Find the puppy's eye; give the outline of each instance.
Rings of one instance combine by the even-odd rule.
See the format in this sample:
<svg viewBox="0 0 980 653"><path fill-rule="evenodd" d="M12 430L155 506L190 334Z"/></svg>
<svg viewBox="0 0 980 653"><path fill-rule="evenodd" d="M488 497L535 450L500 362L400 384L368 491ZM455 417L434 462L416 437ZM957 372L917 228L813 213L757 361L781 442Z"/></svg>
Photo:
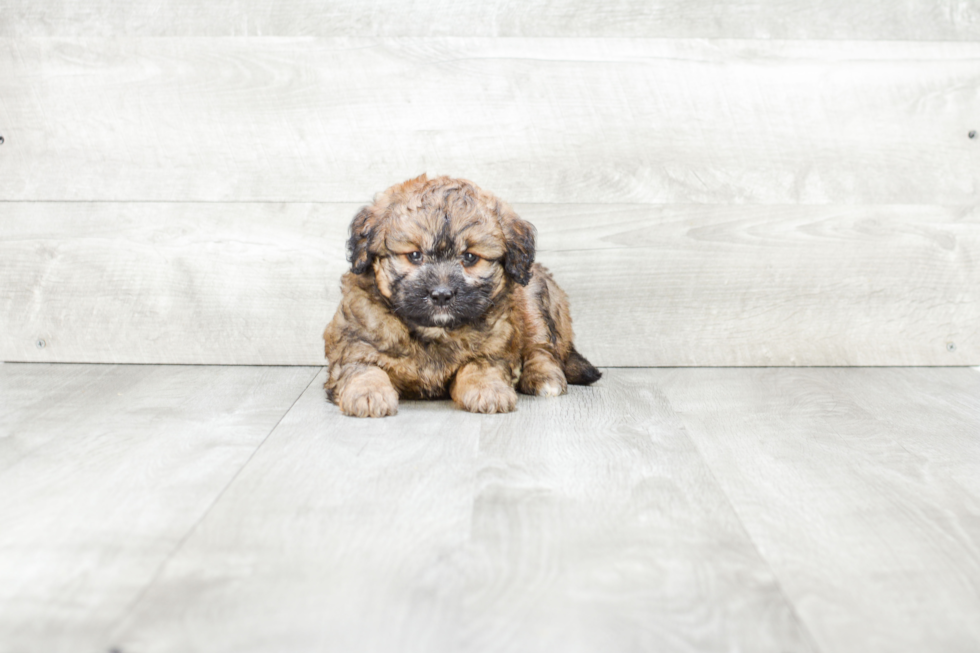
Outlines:
<svg viewBox="0 0 980 653"><path fill-rule="evenodd" d="M479 261L479 257L474 254L469 252L465 252L462 256L462 260L464 267L470 267L474 265Z"/></svg>
<svg viewBox="0 0 980 653"><path fill-rule="evenodd" d="M415 252L408 253L407 257L410 262L414 264L420 264L423 257L422 253L418 251L413 251Z"/></svg>

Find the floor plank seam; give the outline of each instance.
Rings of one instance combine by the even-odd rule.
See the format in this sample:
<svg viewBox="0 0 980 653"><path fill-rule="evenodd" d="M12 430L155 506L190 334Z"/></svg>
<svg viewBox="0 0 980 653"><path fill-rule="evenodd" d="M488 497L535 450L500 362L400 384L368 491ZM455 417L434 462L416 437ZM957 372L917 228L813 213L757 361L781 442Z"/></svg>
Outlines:
<svg viewBox="0 0 980 653"><path fill-rule="evenodd" d="M232 476L226 484L173 548L157 568L149 580L136 597L120 613L117 619L106 631L106 636L111 636L116 629L130 616L160 577L163 571L174 557L182 548L210 513L272 435L277 430L284 419L292 411L296 404L318 377L324 367L316 367L310 380L302 389L266 435L236 472Z"/></svg>
<svg viewBox="0 0 980 653"><path fill-rule="evenodd" d="M720 482L714 470L696 439L691 436L687 428L683 415L675 410L672 403L666 393L661 393L669 409L680 421L679 428L684 435L693 445L711 478L731 510L743 532L765 567L769 571L779 593L790 609L802 633L805 633L814 653L822 653L822 649L807 624L803 619L794 602L789 596L784 589L782 581L776 573L767 557L763 555L755 539L747 528L743 519L727 492Z"/></svg>

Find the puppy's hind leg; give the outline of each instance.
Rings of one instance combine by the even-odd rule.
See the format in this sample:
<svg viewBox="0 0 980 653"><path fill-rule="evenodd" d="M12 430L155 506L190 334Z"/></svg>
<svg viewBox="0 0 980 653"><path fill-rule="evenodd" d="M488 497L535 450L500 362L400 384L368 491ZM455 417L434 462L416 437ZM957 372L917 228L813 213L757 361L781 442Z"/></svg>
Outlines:
<svg viewBox="0 0 980 653"><path fill-rule="evenodd" d="M372 365L349 365L343 371L333 390L333 399L344 414L356 417L382 417L396 414L398 407L398 393L394 388L387 373L380 368Z"/></svg>
<svg viewBox="0 0 980 653"><path fill-rule="evenodd" d="M535 395L545 397L555 397L567 392L567 381L561 366L549 347L543 346L536 346L525 353L521 375L517 388L524 394Z"/></svg>

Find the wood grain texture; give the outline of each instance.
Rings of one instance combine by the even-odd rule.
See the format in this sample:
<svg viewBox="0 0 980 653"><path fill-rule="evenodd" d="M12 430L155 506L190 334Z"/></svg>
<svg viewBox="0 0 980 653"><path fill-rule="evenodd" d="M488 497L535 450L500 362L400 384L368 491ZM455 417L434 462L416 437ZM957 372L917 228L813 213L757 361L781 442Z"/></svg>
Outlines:
<svg viewBox="0 0 980 653"><path fill-rule="evenodd" d="M651 380L661 387L751 535L822 651L975 651L980 645L980 479L975 471L980 467L980 375L973 369L827 369L785 370L687 370L651 372Z"/></svg>
<svg viewBox="0 0 980 653"><path fill-rule="evenodd" d="M105 650L106 632L125 612L309 383L316 371L305 368L240 368L7 365L0 367L0 582L0 648L3 652Z"/></svg>
<svg viewBox="0 0 980 653"><path fill-rule="evenodd" d="M974 208L915 206L825 206L563 205L516 204L519 213L538 227L538 259L551 269L570 297L579 350L599 365L640 366L881 365L977 365L980 361L980 213ZM321 332L337 307L347 227L359 204L7 203L0 227L0 330L0 359L28 361L317 365L323 361Z"/></svg>
<svg viewBox="0 0 980 653"><path fill-rule="evenodd" d="M603 365L658 366L968 365L980 360L980 271L974 259L980 250L980 212L924 207L750 207L707 210L703 207L668 207L648 213L625 213L601 228L596 218L581 222L581 239L601 237L596 250L572 248L542 255L578 300L573 306L576 329Z"/></svg>
<svg viewBox="0 0 980 653"><path fill-rule="evenodd" d="M641 37L965 40L980 38L980 7L968 0L763 0L751 2L730 2L719 0L611 0L601 3L586 3L581 0L480 1L434 0L423 3L405 3L392 0L348 0L326 3L303 0L289 3L288 10L269 0L223 0L204 4L190 0L163 0L152 3L114 3L107 0L0 0L0 36L510 36L582 37L587 36Z"/></svg>
<svg viewBox="0 0 980 653"><path fill-rule="evenodd" d="M446 402L403 402L398 417L380 420L345 419L312 385L106 644L133 651L254 651L279 650L396 651L646 651L813 651L808 637L694 449L642 372L611 371L600 390L575 388L569 396L553 400L522 398L518 413L492 418L462 413Z"/></svg>
<svg viewBox="0 0 980 653"><path fill-rule="evenodd" d="M0 276L11 281L0 287L0 328L5 334L2 359L44 361L318 365L324 362L322 332L337 307L340 275L347 269L344 250L347 226L358 205L334 206L287 204L22 203L6 205L7 217L0 225Z"/></svg>
<svg viewBox="0 0 980 653"><path fill-rule="evenodd" d="M0 200L358 201L393 183L426 171L470 178L513 202L799 203L976 204L980 197L980 140L966 138L980 114L980 43L522 38L432 38L78 38L0 39L0 134Z"/></svg>
<svg viewBox="0 0 980 653"><path fill-rule="evenodd" d="M570 389L570 395L553 401L524 399L518 412L486 423L480 441L480 464L468 552L469 566L461 602L461 649L479 651L792 651L816 650L778 586L697 452L648 370L607 370L597 387Z"/></svg>
<svg viewBox="0 0 980 653"><path fill-rule="evenodd" d="M195 650L224 651L453 651L451 627L458 608L458 552L468 538L473 502L474 476L482 417L456 410L450 402L402 403L397 417L377 420L346 418L324 397L322 372L205 520L106 644L142 652Z"/></svg>

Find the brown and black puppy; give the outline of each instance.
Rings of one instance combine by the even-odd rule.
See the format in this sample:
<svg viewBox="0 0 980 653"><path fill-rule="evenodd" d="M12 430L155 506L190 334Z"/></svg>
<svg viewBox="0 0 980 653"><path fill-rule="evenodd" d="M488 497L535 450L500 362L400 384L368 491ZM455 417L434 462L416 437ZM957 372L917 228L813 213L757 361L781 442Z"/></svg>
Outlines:
<svg viewBox="0 0 980 653"><path fill-rule="evenodd" d="M466 180L443 177L429 179L424 175L387 189L353 218L348 248L351 271L342 276L342 302L323 335L330 372L325 387L329 396L347 416L376 417L396 414L399 397L422 398L450 397L465 410L486 413L507 412L516 409L516 388L527 395L556 396L565 393L568 383L586 385L597 381L602 374L575 350L567 297L544 267L534 263L534 226L519 218L508 205Z"/></svg>

